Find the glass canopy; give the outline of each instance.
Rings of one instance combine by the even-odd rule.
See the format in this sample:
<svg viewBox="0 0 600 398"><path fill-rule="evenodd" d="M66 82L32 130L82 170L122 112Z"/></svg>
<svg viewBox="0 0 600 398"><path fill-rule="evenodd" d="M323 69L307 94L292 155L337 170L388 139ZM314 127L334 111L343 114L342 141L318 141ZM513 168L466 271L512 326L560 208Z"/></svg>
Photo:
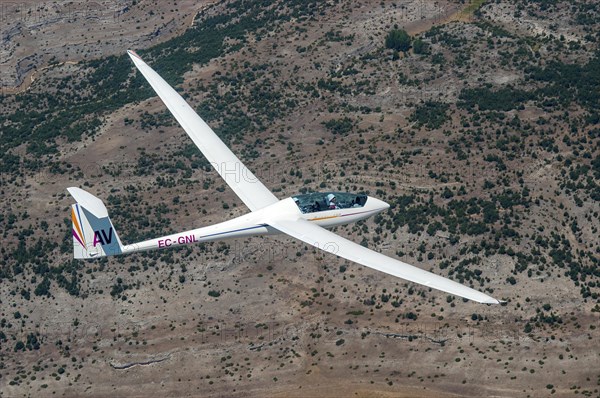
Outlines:
<svg viewBox="0 0 600 398"><path fill-rule="evenodd" d="M310 213L329 210L349 208L359 208L364 206L367 200L367 195L363 194L356 194L344 192L319 192L317 193L311 193L293 196L293 198L302 213Z"/></svg>

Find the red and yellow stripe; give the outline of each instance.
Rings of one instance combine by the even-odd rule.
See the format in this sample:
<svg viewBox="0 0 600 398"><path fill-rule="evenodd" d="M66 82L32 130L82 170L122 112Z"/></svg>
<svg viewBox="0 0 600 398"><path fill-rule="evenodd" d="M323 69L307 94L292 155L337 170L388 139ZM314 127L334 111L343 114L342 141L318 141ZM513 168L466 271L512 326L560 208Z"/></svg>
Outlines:
<svg viewBox="0 0 600 398"><path fill-rule="evenodd" d="M82 231L73 207L72 208L72 220L74 228L73 231L73 235L79 242L83 247L85 247L84 238Z"/></svg>

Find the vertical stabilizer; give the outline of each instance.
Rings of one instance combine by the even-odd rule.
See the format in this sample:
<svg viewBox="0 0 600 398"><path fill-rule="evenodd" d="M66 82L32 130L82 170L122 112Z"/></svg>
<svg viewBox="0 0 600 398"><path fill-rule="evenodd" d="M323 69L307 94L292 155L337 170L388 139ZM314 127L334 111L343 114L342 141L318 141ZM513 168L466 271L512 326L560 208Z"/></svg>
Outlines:
<svg viewBox="0 0 600 398"><path fill-rule="evenodd" d="M94 258L121 254L123 247L106 209L102 201L84 190L74 187L67 189L77 203L71 206L73 245L74 258L79 259Z"/></svg>

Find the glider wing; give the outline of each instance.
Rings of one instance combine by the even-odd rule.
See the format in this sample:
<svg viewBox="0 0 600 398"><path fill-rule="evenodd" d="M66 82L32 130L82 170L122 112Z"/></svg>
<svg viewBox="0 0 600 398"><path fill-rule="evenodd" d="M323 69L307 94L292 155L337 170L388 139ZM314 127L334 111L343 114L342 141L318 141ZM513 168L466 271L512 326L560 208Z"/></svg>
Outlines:
<svg viewBox="0 0 600 398"><path fill-rule="evenodd" d="M272 227L284 233L320 249L376 270L422 285L481 303L492 304L498 304L499 301L485 294L451 280L386 256L355 243L306 220L299 219L297 220L275 220L267 223Z"/></svg>
<svg viewBox="0 0 600 398"><path fill-rule="evenodd" d="M239 159L221 140L214 132L176 91L138 56L134 51L127 51L137 68L146 79L176 119L203 154L229 186L251 211L257 210L279 201Z"/></svg>

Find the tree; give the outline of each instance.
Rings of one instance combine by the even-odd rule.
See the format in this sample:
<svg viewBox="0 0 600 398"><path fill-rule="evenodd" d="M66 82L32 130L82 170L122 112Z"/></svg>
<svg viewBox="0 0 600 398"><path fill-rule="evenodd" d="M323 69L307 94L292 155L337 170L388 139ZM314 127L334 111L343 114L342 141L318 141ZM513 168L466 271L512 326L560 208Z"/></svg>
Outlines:
<svg viewBox="0 0 600 398"><path fill-rule="evenodd" d="M449 118L447 111L449 108L448 104L436 101L430 101L430 100L418 106L410 117L409 120L416 123L416 127L419 128L424 125L429 129L435 129L441 127Z"/></svg>
<svg viewBox="0 0 600 398"><path fill-rule="evenodd" d="M385 44L387 48L393 49L397 51L401 51L406 52L410 47L411 42L411 38L409 34L404 30L398 29L394 29L389 32L385 40Z"/></svg>
<svg viewBox="0 0 600 398"><path fill-rule="evenodd" d="M413 50L415 54L423 54L427 53L428 47L426 43L421 39L420 38L416 38L413 42Z"/></svg>
<svg viewBox="0 0 600 398"><path fill-rule="evenodd" d="M20 351L25 351L25 345L22 341L18 341L15 346L14 350L15 352Z"/></svg>

